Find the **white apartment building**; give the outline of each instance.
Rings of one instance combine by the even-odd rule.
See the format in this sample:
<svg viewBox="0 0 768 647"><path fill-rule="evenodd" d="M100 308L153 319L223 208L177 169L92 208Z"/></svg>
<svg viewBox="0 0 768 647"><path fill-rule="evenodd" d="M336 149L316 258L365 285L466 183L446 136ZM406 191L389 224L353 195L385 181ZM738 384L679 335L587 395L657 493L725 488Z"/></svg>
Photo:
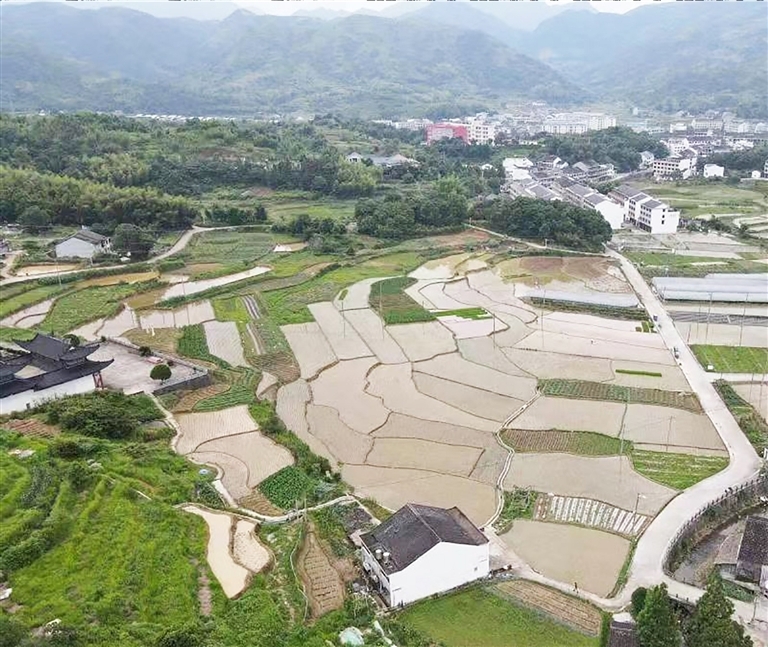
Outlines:
<svg viewBox="0 0 768 647"><path fill-rule="evenodd" d="M653 234L662 234L675 233L679 225L680 212L666 204L655 199L642 192L629 198L625 205L625 218L631 224L643 230Z"/></svg>
<svg viewBox="0 0 768 647"><path fill-rule="evenodd" d="M581 134L593 130L600 130L616 126L616 117L600 113L590 113L574 112L572 113L560 113L553 115L547 116L542 125L542 131L554 134Z"/></svg>
<svg viewBox="0 0 768 647"><path fill-rule="evenodd" d="M488 123L477 121L473 121L467 124L467 132L470 143L479 144L493 144L496 136L496 129L494 125Z"/></svg>
<svg viewBox="0 0 768 647"><path fill-rule="evenodd" d="M765 162L763 170L763 177L764 177L768 178L768 158Z"/></svg>
<svg viewBox="0 0 768 647"><path fill-rule="evenodd" d="M584 198L584 207L593 209L602 215L609 224L613 230L620 229L624 220L624 211L622 207L600 193L594 193Z"/></svg>
<svg viewBox="0 0 768 647"><path fill-rule="evenodd" d="M670 138L666 140L661 140L668 150L671 156L677 156L690 147L690 141L686 138Z"/></svg>
<svg viewBox="0 0 768 647"><path fill-rule="evenodd" d="M703 170L703 178L711 178L724 177L725 167L714 164L705 164Z"/></svg>
<svg viewBox="0 0 768 647"><path fill-rule="evenodd" d="M663 159L656 159L653 163L654 180L659 181L674 179L687 179L696 174L697 157L692 155L685 157L675 156Z"/></svg>

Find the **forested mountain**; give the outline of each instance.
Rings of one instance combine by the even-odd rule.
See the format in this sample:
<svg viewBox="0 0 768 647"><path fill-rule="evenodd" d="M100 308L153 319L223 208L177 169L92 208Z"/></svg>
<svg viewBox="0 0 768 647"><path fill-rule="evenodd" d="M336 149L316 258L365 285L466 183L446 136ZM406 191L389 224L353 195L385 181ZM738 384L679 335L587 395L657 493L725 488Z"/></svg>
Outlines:
<svg viewBox="0 0 768 647"><path fill-rule="evenodd" d="M520 34L516 47L548 64L571 80L601 97L627 100L633 103L670 111L681 109L693 111L734 108L744 117L768 117L768 58L766 54L768 35L768 2L679 2L641 7L623 15L582 11L563 13L544 22L534 32Z"/></svg>
<svg viewBox="0 0 768 647"><path fill-rule="evenodd" d="M159 19L148 14L120 8L80 11L61 5L37 3L4 8L0 22L2 33L2 109L11 110L115 110L188 114L246 114L297 111L325 112L335 110L349 114L378 115L423 114L442 106L450 110L499 106L505 99L526 98L554 101L583 99L587 94L555 72L484 33L404 18L397 20L358 15L331 21L292 17L260 16L238 10L224 20L205 22L181 19Z"/></svg>

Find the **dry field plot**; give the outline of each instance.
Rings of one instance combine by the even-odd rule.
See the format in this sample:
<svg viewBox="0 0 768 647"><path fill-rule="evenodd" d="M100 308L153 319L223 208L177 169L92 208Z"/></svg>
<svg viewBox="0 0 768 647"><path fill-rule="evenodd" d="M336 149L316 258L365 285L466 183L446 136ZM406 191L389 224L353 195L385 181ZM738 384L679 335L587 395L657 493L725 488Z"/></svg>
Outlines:
<svg viewBox="0 0 768 647"><path fill-rule="evenodd" d="M212 452L226 454L235 457L247 467L247 490L255 487L263 480L283 468L293 464L293 457L289 451L266 437L259 431L225 437L203 443L197 447L196 452Z"/></svg>
<svg viewBox="0 0 768 647"><path fill-rule="evenodd" d="M579 631L589 635L597 636L601 630L602 614L598 609L585 601L565 594L561 592L536 583L524 580L514 580L500 583L493 587L503 595L512 597L519 603L548 615Z"/></svg>
<svg viewBox="0 0 768 647"><path fill-rule="evenodd" d="M456 300L445 292L445 283L441 281L421 286L417 293L429 302L433 304L435 309L442 310L452 310L465 308L466 305ZM420 303L420 299L415 299Z"/></svg>
<svg viewBox="0 0 768 647"><path fill-rule="evenodd" d="M194 406L201 401L222 393L229 389L231 385L224 383L217 383L203 388L184 392L171 410L175 413L188 412L193 410Z"/></svg>
<svg viewBox="0 0 768 647"><path fill-rule="evenodd" d="M227 514L211 512L195 506L188 505L183 507L184 510L203 518L208 526L209 538L207 548L207 560L212 571L221 585L225 595L229 598L237 597L248 585L252 572L235 561L230 550L230 532L233 519Z"/></svg>
<svg viewBox="0 0 768 647"><path fill-rule="evenodd" d="M547 323L557 322L590 327L628 333L636 333L637 322L625 320L611 319L587 314L555 311L545 315L545 330ZM638 321L645 311L638 309Z"/></svg>
<svg viewBox="0 0 768 647"><path fill-rule="evenodd" d="M381 467L408 468L433 471L445 474L453 474L461 476L469 476L482 453L481 449L466 446L442 444L416 439L392 438L379 438L375 442L372 450L366 460L366 464Z"/></svg>
<svg viewBox="0 0 768 647"><path fill-rule="evenodd" d="M342 361L322 372L310 385L314 404L331 407L337 410L342 421L351 428L365 435L385 423L390 411L383 406L380 399L368 394L364 390L367 374L377 362L375 358L363 358L355 360Z"/></svg>
<svg viewBox="0 0 768 647"><path fill-rule="evenodd" d="M517 520L510 531L501 536L504 542L535 570L545 576L567 583L577 585L580 589L602 596L607 596L613 588L629 550L629 541L616 535L596 530L564 525L522 520Z"/></svg>
<svg viewBox="0 0 768 647"><path fill-rule="evenodd" d="M390 364L404 363L408 361L400 346L394 340L378 315L372 309L361 309L359 310L345 311L344 316L352 327L360 336L381 363Z"/></svg>
<svg viewBox="0 0 768 647"><path fill-rule="evenodd" d="M248 366L244 354L239 332L236 323L230 321L224 322L214 321L210 321L203 324L208 347L211 353L233 366Z"/></svg>
<svg viewBox="0 0 768 647"><path fill-rule="evenodd" d="M725 448L716 430L707 416L669 407L635 404L630 404L625 419L624 437L636 443L642 449L649 449L655 451L663 451L666 446L670 445L670 451L685 451L681 448L698 448L700 454L710 454L721 455Z"/></svg>
<svg viewBox="0 0 768 647"><path fill-rule="evenodd" d="M611 368L614 374L614 378L609 380L601 380L622 386L652 388L673 391L691 391L690 385L679 367L675 366L661 365L644 362L612 361ZM617 372L617 369L621 371L632 371L640 373L660 373L661 377L654 375L630 374ZM597 378L589 377L585 379L597 381Z"/></svg>
<svg viewBox="0 0 768 647"><path fill-rule="evenodd" d="M265 569L269 564L271 557L269 552L258 540L256 534L256 524L251 521L241 519L236 521L234 529L232 545L234 559L253 573L257 573Z"/></svg>
<svg viewBox="0 0 768 647"><path fill-rule="evenodd" d="M522 406L524 400L511 398L489 391L480 389L444 379L420 373L413 373L413 380L419 392L476 416L501 423Z"/></svg>
<svg viewBox="0 0 768 647"><path fill-rule="evenodd" d="M341 608L344 602L344 586L339 574L333 566L314 532L310 530L305 536L302 546L297 557L297 571L302 580L311 610L312 617L317 618L333 610Z"/></svg>
<svg viewBox="0 0 768 647"><path fill-rule="evenodd" d="M527 400L531 398L535 392L536 384L534 379L513 377L505 373L465 359L458 353L452 353L414 364L414 371L430 375L481 389L512 398Z"/></svg>
<svg viewBox="0 0 768 647"><path fill-rule="evenodd" d="M319 441L324 449L321 454L330 460L334 459L344 463L363 463L374 444L371 438L350 428L340 419L337 411L331 408L309 404L307 408L307 418L309 425L309 433Z"/></svg>
<svg viewBox="0 0 768 647"><path fill-rule="evenodd" d="M384 406L393 411L419 418L470 427L493 432L499 426L495 422L472 415L418 392L411 378L411 365L378 365L369 375L369 384L367 391L382 398Z"/></svg>
<svg viewBox="0 0 768 647"><path fill-rule="evenodd" d="M538 378L587 379L594 381L608 381L614 377L610 360L602 358L580 357L551 352L526 350L514 348L506 348L502 351L508 359L525 372Z"/></svg>
<svg viewBox="0 0 768 647"><path fill-rule="evenodd" d="M437 443L476 447L480 448L495 444L495 441L491 432L446 423L430 421L397 413L392 413L385 424L370 435L376 438L409 438L420 439Z"/></svg>
<svg viewBox="0 0 768 647"><path fill-rule="evenodd" d="M2 427L28 437L33 437L52 438L60 433L59 427L49 425L35 418L29 418L25 419L11 419L6 422L2 423Z"/></svg>
<svg viewBox="0 0 768 647"><path fill-rule="evenodd" d="M249 414L247 406L243 405L215 412L179 414L176 418L180 428L180 433L177 438L175 447L177 452L183 455L190 453L203 443L219 438L243 433L256 430L257 426Z"/></svg>
<svg viewBox="0 0 768 647"><path fill-rule="evenodd" d="M335 363L338 359L334 353L328 341L322 333L318 323L306 323L304 324L293 324L282 326L281 330L286 338L299 365L302 379L307 379L314 377L321 370Z"/></svg>
<svg viewBox="0 0 768 647"><path fill-rule="evenodd" d="M433 310L438 309L438 306L427 298L421 291L434 283L437 279L422 279L417 281L405 289L404 293L417 304L428 310ZM374 299L378 298L374 292Z"/></svg>
<svg viewBox="0 0 768 647"><path fill-rule="evenodd" d="M517 454L513 460L511 468L504 485L508 490L518 487L568 496L596 499L624 509L632 510L637 502L639 513L652 515L659 511L676 493L672 490L643 477L634 471L627 456L584 457L565 454ZM637 500L638 493L645 497Z"/></svg>
<svg viewBox="0 0 768 647"><path fill-rule="evenodd" d="M276 402L276 412L287 428L297 435L302 441L306 443L315 454L326 457L330 462L335 470L338 465L336 458L331 454L326 446L314 435L310 433L307 417L308 404L311 399L311 392L306 381L300 379L283 386L278 390Z"/></svg>
<svg viewBox="0 0 768 647"><path fill-rule="evenodd" d="M488 445L482 453L469 477L474 480L491 485L495 487L504 465L508 457L508 453L494 439L493 443Z"/></svg>
<svg viewBox="0 0 768 647"><path fill-rule="evenodd" d="M513 424L515 428L531 430L548 430L552 429L584 431L592 431L613 436L618 436L620 430L625 408L625 404L614 402L606 402L549 397L544 396L536 400L533 404L514 420Z"/></svg>
<svg viewBox="0 0 768 647"><path fill-rule="evenodd" d="M353 327L346 323L339 311L329 302L309 304L308 307L337 357L341 360L360 358L373 355L371 351L356 332Z"/></svg>
<svg viewBox="0 0 768 647"><path fill-rule="evenodd" d="M279 381L277 377L266 371L263 371L258 385L256 391L256 395L260 398L267 397L272 400L274 400L274 393L270 398L267 393L274 387L278 385Z"/></svg>
<svg viewBox="0 0 768 647"><path fill-rule="evenodd" d="M380 504L391 510L396 510L408 503L417 503L441 507L458 506L475 524L482 525L494 514L496 502L494 486L460 477L413 469L396 469L362 465L343 465L342 474L345 481L354 485L356 494L360 496L373 498Z"/></svg>
<svg viewBox="0 0 768 647"><path fill-rule="evenodd" d="M413 362L429 359L438 355L456 351L456 343L452 334L447 328L437 321L395 325L388 328L389 332L404 352L408 359Z"/></svg>

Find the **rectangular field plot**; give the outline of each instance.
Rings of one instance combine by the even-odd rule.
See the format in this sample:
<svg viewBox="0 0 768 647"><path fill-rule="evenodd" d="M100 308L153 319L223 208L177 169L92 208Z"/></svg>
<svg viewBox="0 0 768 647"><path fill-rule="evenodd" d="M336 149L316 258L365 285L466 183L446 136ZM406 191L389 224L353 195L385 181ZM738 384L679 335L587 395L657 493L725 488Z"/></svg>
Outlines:
<svg viewBox="0 0 768 647"><path fill-rule="evenodd" d="M306 379L312 377L324 368L336 362L337 358L317 323L312 322L303 324L291 324L280 327L282 332L286 338L301 370L301 378Z"/></svg>
<svg viewBox="0 0 768 647"><path fill-rule="evenodd" d="M402 349L409 360L414 362L429 359L437 355L451 352L456 350L456 343L452 334L447 328L437 321L417 323L387 327L388 331Z"/></svg>
<svg viewBox="0 0 768 647"><path fill-rule="evenodd" d="M625 409L625 405L617 402L601 402L585 400L561 400L549 397L542 397L538 399L511 423L512 427L519 429L547 431L555 429L564 430L588 430L612 436L618 436L620 430Z"/></svg>
<svg viewBox="0 0 768 647"><path fill-rule="evenodd" d="M426 440L438 443L468 446L480 448L497 445L491 432L439 422L425 420L396 413L392 413L385 424L371 434L372 437L381 438L410 438Z"/></svg>
<svg viewBox="0 0 768 647"><path fill-rule="evenodd" d="M353 359L372 355L372 353L351 325L346 322L340 313L331 302L311 303L308 307L337 357L341 359Z"/></svg>
<svg viewBox="0 0 768 647"><path fill-rule="evenodd" d="M374 466L423 469L448 474L466 476L470 474L482 452L480 448L434 443L416 439L392 438L378 438L375 443L373 449L367 457L366 463Z"/></svg>
<svg viewBox="0 0 768 647"><path fill-rule="evenodd" d="M524 608L482 589L473 588L468 590L431 600L422 601L406 610L398 618L404 623L428 635L431 639L449 647L467 647L471 645L479 645L478 638L482 637L482 647L508 647L513 644L529 647L597 647L598 639L589 637L542 617L538 612Z"/></svg>
<svg viewBox="0 0 768 647"><path fill-rule="evenodd" d="M630 404L624 420L624 437L636 443L651 447L645 448L662 450L668 447L672 451L685 451L681 448L695 448L704 453L720 454L726 451L717 432L707 416L668 407L634 404Z"/></svg>
<svg viewBox="0 0 768 647"><path fill-rule="evenodd" d="M697 413L701 412L701 406L695 394L685 393L638 387L626 387L618 385L578 380L548 379L539 381L539 390L545 395L549 396L585 399L647 404L681 408Z"/></svg>
<svg viewBox="0 0 768 647"><path fill-rule="evenodd" d="M387 364L403 363L408 361L401 348L390 335L383 322L373 310L367 308L355 310L345 311L344 317L358 333L366 344L373 352L380 362Z"/></svg>
<svg viewBox="0 0 768 647"><path fill-rule="evenodd" d="M597 433L574 431L535 431L516 429L504 430L502 437L506 444L514 448L516 452L527 453L565 453L591 456L606 455L619 455L621 448L620 439Z"/></svg>
<svg viewBox="0 0 768 647"><path fill-rule="evenodd" d="M701 365L705 368L712 364L715 371L723 373L746 373L763 374L768 373L768 348L729 346L703 345L692 345L691 348ZM768 338L768 327L764 333Z"/></svg>

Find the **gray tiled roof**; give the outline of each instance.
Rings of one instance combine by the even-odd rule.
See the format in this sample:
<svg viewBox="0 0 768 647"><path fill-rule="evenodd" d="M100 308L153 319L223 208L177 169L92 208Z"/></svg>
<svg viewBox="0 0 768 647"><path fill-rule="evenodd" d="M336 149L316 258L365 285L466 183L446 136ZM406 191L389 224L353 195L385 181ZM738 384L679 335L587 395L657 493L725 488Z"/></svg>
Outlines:
<svg viewBox="0 0 768 647"><path fill-rule="evenodd" d="M446 509L415 504L407 504L372 531L361 536L361 540L372 554L378 549L390 554L389 562L382 565L388 573L402 571L440 542L469 545L481 545L489 542L485 535L457 508Z"/></svg>
<svg viewBox="0 0 768 647"><path fill-rule="evenodd" d="M92 231L86 229L82 229L76 233L70 238L75 238L94 244L99 244L108 239L107 237Z"/></svg>
<svg viewBox="0 0 768 647"><path fill-rule="evenodd" d="M768 565L768 518L753 515L747 518L746 524L737 559L739 562L743 561L755 564L764 565Z"/></svg>

